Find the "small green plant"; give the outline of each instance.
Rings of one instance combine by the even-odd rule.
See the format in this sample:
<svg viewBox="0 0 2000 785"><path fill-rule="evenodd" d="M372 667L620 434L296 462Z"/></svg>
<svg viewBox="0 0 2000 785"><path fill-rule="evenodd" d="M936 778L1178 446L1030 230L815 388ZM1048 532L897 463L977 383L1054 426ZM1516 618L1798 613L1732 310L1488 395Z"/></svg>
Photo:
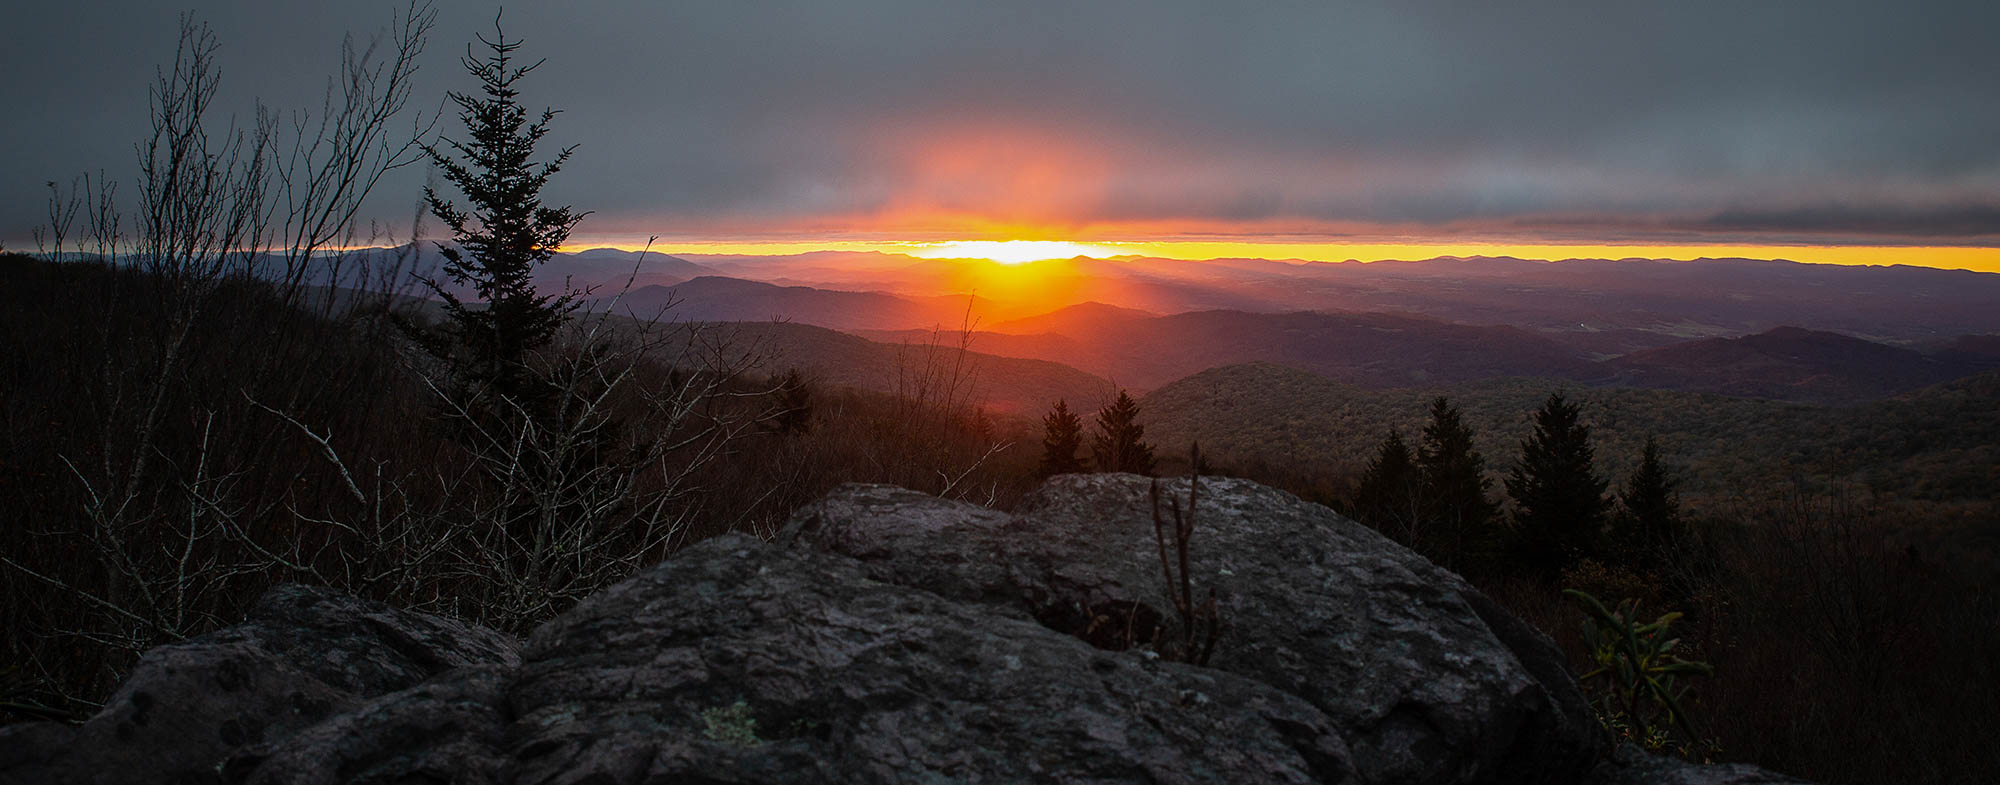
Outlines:
<svg viewBox="0 0 2000 785"><path fill-rule="evenodd" d="M705 725L704 734L708 739L741 747L758 747L764 742L756 734L756 721L747 702L741 698L731 705L710 708L702 711L700 716Z"/></svg>
<svg viewBox="0 0 2000 785"><path fill-rule="evenodd" d="M1600 720L1610 732L1653 749L1694 750L1697 737L1682 701L1690 688L1683 679L1714 675L1714 668L1707 663L1682 659L1674 651L1681 641L1671 635L1671 625L1683 615L1678 612L1665 613L1649 622L1641 622L1638 600L1624 600L1613 610L1589 593L1578 589L1568 589L1563 592L1586 613L1585 626L1596 668L1579 679L1595 695ZM1685 742L1677 745L1671 735L1677 729Z"/></svg>

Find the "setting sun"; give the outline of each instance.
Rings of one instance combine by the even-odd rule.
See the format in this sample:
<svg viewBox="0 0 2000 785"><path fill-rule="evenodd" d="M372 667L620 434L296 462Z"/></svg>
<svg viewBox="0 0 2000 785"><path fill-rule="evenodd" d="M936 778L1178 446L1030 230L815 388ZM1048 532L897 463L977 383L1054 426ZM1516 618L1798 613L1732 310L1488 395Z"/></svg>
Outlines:
<svg viewBox="0 0 2000 785"><path fill-rule="evenodd" d="M1019 264L1044 260L1073 258L1079 256L1106 258L1121 252L1110 246L1060 241L1013 240L1009 241L967 241L940 243L912 252L913 256L935 259L986 259L1005 264Z"/></svg>

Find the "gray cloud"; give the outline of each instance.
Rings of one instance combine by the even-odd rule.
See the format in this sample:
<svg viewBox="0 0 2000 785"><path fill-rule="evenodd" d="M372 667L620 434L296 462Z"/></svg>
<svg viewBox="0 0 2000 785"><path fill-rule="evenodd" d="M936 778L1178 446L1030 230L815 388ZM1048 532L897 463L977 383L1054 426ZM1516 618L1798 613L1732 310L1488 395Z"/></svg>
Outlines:
<svg viewBox="0 0 2000 785"><path fill-rule="evenodd" d="M1879 234L1952 240L1991 233L1992 214L1961 206L2000 203L2000 57L1989 37L2000 25L2000 5L1981 2L1380 3L962 2L864 0L838 3L538 3L508 7L507 26L548 62L527 84L527 100L563 109L552 139L581 145L551 196L597 212L585 231L767 230L928 206L1104 221L1372 223L1444 230L1463 225L1553 226L1580 216L1624 231ZM18 244L41 217L42 182L89 169L131 170L131 142L144 127L146 79L171 53L175 11L135 0L35 5L16 11L0 97L14 111L8 156L0 160L0 236ZM391 5L196 2L224 40L225 106L247 117L252 95L280 105L313 103L343 31L365 32L387 22ZM452 61L474 33L490 29L491 5L445 0L419 91L426 105L469 82ZM384 220L405 221L423 175L413 171L385 184L377 209ZM1889 213L1799 205L1807 197L1832 205L1886 205Z"/></svg>
<svg viewBox="0 0 2000 785"><path fill-rule="evenodd" d="M1687 229L1745 233L1771 233L1875 235L1908 238L1931 238L1955 240L1984 238L2000 240L2000 204L1954 204L1928 208L1897 206L1856 207L1847 205L1823 206L1784 210L1730 209L1688 224Z"/></svg>

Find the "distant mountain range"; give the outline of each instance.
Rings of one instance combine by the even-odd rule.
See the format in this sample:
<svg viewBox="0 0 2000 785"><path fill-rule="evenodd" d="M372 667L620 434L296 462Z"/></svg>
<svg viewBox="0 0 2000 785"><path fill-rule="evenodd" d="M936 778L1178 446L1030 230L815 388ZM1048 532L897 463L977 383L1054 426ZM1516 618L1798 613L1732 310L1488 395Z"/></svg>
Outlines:
<svg viewBox="0 0 2000 785"><path fill-rule="evenodd" d="M1501 257L1334 263L1238 259L1189 261L1142 257L1058 259L1011 266L986 260L921 259L886 253L819 252L788 256L680 256L599 248L558 255L535 273L534 282L545 294L580 289L599 299L652 286L677 287L705 277L752 281L790 290L782 296L735 289L684 293L683 299L709 314L745 319L780 317L844 329L920 329L961 323L968 296L974 298L971 320L988 328L1091 301L1165 316L1198 311L1400 313L1461 325L1508 325L1560 342L1596 360L1698 338L1746 336L1785 326L1833 332L1892 345L1934 344L1961 335L2000 334L2000 274L1901 266L1846 266L1738 259L1684 261L1577 259L1548 262ZM416 279L436 276L441 257L433 243L349 252L337 275L331 255L305 276L309 284L347 288L405 288L421 294ZM810 298L812 292L872 294L916 304L879 300L865 306L882 314L865 317L824 303L841 298Z"/></svg>
<svg viewBox="0 0 2000 785"><path fill-rule="evenodd" d="M1616 355L1690 338L1740 336L1785 326L1832 331L1887 343L1937 341L1961 334L2000 334L2000 275L1908 266L1847 266L1739 259L1685 261L1574 259L1551 262L1495 257L1333 263L1239 259L1192 261L1139 257L1061 259L1011 265L984 260L923 259L886 253L820 252L787 256L668 255L601 248L559 255L536 273L538 285L594 288L604 297L625 286L671 285L707 275L834 291L882 293L919 301L935 297L977 295L983 304L973 315L987 326L1092 301L1164 315L1209 309L1272 313L1306 311L1411 313L1459 324L1505 324L1539 332L1599 354ZM434 270L439 258L434 246L422 245L408 269ZM409 255L406 247L366 252L381 256Z"/></svg>
<svg viewBox="0 0 2000 785"><path fill-rule="evenodd" d="M1410 262L1310 263L1237 258L1196 262L1141 257L1065 259L1010 266L983 260L924 260L894 254L827 252L781 257L677 256L596 248L555 258L535 278L544 291L589 290L591 308L615 307L621 314L705 322L788 322L845 331L888 344L928 342L934 330L972 327L972 350L995 357L1052 363L1144 391L1215 367L1266 361L1367 388L1423 387L1519 375L1560 379L1582 386L1628 386L1832 404L1866 402L2000 366L2000 275L1910 267L1847 267L1733 259L1675 262L1639 260L1532 261L1508 258L1442 258ZM435 249L419 253L417 268L437 262Z"/></svg>
<svg viewBox="0 0 2000 785"><path fill-rule="evenodd" d="M719 271L678 257L657 253L640 253L600 247L573 254L563 254L537 270L534 280L539 289L558 293L565 284L576 290L594 290L593 294L603 296L623 290L628 284L634 289L652 286L670 286L703 276L720 275Z"/></svg>
<svg viewBox="0 0 2000 785"><path fill-rule="evenodd" d="M1788 325L1836 332L1888 343L1934 341L1958 335L2000 333L2000 275L1907 266L1865 267L1738 259L1684 261L1579 259L1551 262L1504 258L1439 258L1417 261L1323 263L1253 259L1186 261L1146 257L1080 258L1007 265L981 260L926 260L881 253L822 252L781 257L688 257L732 276L832 289L882 291L911 296L976 293L994 304L981 315L988 325L1090 301L1165 314L1204 310L1262 311L1408 312L1458 324L1506 324L1543 334L1601 358L1694 338L1741 336Z"/></svg>
<svg viewBox="0 0 2000 785"><path fill-rule="evenodd" d="M1960 336L1927 353L1828 332L1783 326L1754 336L1686 341L1601 361L1567 343L1514 327L1458 325L1409 315L1370 313L1256 314L1220 311L1157 316L1100 304L1088 304L994 326L997 332L975 335L975 345L992 353L1060 362L1146 390L1206 369L1244 362L1270 362L1310 372L1328 379L1373 388L1428 386L1497 377L1550 377L1586 386L1622 386L1707 392L1737 396L1835 404L1867 401L2000 367L2000 336Z"/></svg>

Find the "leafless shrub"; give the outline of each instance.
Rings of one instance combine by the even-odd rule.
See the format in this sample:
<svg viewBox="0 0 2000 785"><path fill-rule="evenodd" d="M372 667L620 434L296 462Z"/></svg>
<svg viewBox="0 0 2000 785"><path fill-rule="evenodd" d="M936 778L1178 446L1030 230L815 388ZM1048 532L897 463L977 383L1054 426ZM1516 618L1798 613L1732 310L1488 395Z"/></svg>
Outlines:
<svg viewBox="0 0 2000 785"><path fill-rule="evenodd" d="M1177 498L1170 497L1166 500L1171 522L1162 513L1160 481L1154 479L1149 486L1152 517L1163 579L1167 592L1172 599L1179 621L1175 640L1156 644L1164 658L1205 666L1212 656L1220 634L1221 622L1217 595L1211 586L1205 599L1197 604L1191 575L1190 544L1195 527L1199 498L1200 474L1204 465L1199 446L1191 447L1188 503L1184 511ZM1174 555L1169 556L1170 542Z"/></svg>
<svg viewBox="0 0 2000 785"><path fill-rule="evenodd" d="M973 301L969 298L964 318L957 330L934 329L929 342L900 345L896 366L895 411L891 420L900 430L890 442L902 448L892 467L901 477L894 481L948 498L977 498L977 482L970 482L988 462L1010 449L1014 442L995 438L990 417L978 404L979 362L972 348L978 320L972 313ZM991 483L983 490L986 503L991 504L997 495L997 486Z"/></svg>
<svg viewBox="0 0 2000 785"><path fill-rule="evenodd" d="M703 469L777 412L769 405L731 406L732 399L769 399L770 389L743 390L740 384L742 358L721 362L706 351L702 324L623 321L608 308L569 326L551 350L538 353L532 370L552 393L552 404L540 408L502 397L499 416L488 416L442 379L427 376L423 382L466 447L478 488L454 530L461 533L453 556L464 564L460 600L479 605L460 612L512 628L528 627L685 542L698 507L692 503Z"/></svg>
<svg viewBox="0 0 2000 785"><path fill-rule="evenodd" d="M326 411L328 401L381 368L349 362L348 339L324 321L266 308L271 292L285 305L342 279L324 274L322 246L357 238L355 211L383 174L403 160L391 125L409 98L408 82L435 14L420 5L399 16L387 43L357 51L349 41L317 132L298 114L294 134L286 135L266 111L244 128L214 118L219 41L208 27L184 16L174 61L158 72L150 91L151 123L138 144L134 202L129 212L118 205L116 183L103 175L80 177L66 195L52 185L44 254L65 265L70 252L105 269L64 271L68 282L101 288L70 293L74 308L97 308L94 327L66 333L72 353L59 368L38 368L56 397L77 395L71 432L63 432L55 456L73 502L10 535L0 562L10 592L8 628L40 684L100 685L119 663L149 646L206 630L241 606L244 589L304 563L271 545L276 539L258 516L278 507L280 465L246 413L253 398L295 411ZM55 640L79 641L119 656L67 659L56 653ZM64 695L72 707L87 705L92 686ZM292 274L270 275L271 259L279 259ZM334 540L305 538L323 549Z"/></svg>

